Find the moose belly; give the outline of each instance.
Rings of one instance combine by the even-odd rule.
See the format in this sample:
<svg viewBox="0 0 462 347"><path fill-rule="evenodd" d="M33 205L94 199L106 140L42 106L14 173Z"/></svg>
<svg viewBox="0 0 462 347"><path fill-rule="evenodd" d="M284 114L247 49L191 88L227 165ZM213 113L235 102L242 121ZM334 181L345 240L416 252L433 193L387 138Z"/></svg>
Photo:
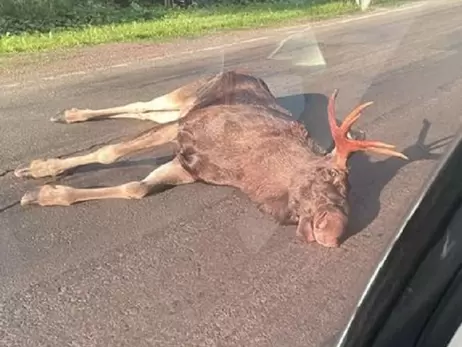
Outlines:
<svg viewBox="0 0 462 347"><path fill-rule="evenodd" d="M215 156L211 157L201 152L196 151L191 148L182 147L178 153L178 157L183 167L197 180L212 184L231 186L239 189L253 201L262 212L269 214L275 218L280 224L290 224L297 223L298 219L295 212L291 206L289 198L288 185L285 177L279 177L272 175L268 175L268 171L259 165L246 165L236 157L234 161L227 160L227 158Z"/></svg>

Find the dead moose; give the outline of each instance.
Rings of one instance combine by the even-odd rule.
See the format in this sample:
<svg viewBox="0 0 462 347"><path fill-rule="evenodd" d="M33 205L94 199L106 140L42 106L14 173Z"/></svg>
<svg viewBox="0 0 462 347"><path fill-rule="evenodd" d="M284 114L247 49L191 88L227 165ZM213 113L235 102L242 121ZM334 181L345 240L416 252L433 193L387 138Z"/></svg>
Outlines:
<svg viewBox="0 0 462 347"><path fill-rule="evenodd" d="M333 151L324 156L315 153L315 143L303 125L293 119L289 111L281 107L263 80L242 72L228 71L211 77L200 79L148 102L138 102L119 107L99 110L83 109L70 109L52 118L53 122L74 123L99 118L130 118L150 120L159 124L129 141L105 146L89 154L61 159L34 160L26 167L19 167L15 172L15 176L35 178L58 175L72 168L92 163L109 164L125 156L170 143L175 145L175 156L171 161L158 167L142 180L107 188L79 189L61 185L45 185L24 195L21 200L21 205L36 204L43 206L58 205L66 206L82 201L114 198L139 199L145 196L158 185L179 185L200 181L211 184L232 186L241 190L264 212L270 214L281 224L298 224L297 235L309 242L316 242L327 247L338 247L347 226L349 211L347 196L349 187L347 161L354 151L367 151L408 159L402 154L393 150L394 146L379 142L354 139L347 135L354 122L359 118L361 111L372 103L365 103L355 108L339 127L335 117L336 89L330 98L328 105L328 118L335 145Z"/></svg>

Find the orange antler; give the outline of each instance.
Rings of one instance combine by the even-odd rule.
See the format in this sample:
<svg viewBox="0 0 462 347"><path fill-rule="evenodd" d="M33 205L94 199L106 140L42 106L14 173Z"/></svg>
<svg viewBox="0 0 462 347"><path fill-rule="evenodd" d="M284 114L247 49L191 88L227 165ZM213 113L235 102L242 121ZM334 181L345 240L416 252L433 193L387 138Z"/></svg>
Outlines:
<svg viewBox="0 0 462 347"><path fill-rule="evenodd" d="M335 144L335 152L334 156L337 166L341 169L346 169L347 160L352 153L358 151L368 151L402 158L407 160L408 158L403 154L392 149L396 146L376 141L366 141L352 140L347 138L347 135L353 125L358 119L365 108L373 104L373 102L364 103L358 106L348 115L340 126L337 125L335 114L335 100L338 94L338 89L335 89L329 100L328 109L328 118L331 131Z"/></svg>

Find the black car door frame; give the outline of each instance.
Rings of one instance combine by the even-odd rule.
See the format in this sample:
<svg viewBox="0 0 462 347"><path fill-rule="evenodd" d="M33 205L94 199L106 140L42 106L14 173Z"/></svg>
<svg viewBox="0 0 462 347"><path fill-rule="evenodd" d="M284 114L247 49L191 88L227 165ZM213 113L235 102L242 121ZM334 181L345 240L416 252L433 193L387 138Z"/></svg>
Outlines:
<svg viewBox="0 0 462 347"><path fill-rule="evenodd" d="M335 344L336 347L371 347L382 329L385 325L391 313L404 293L416 271L431 250L445 235L447 226L460 204L462 196L462 130L459 133L432 174L413 205L409 209L406 217L370 280L351 318Z"/></svg>

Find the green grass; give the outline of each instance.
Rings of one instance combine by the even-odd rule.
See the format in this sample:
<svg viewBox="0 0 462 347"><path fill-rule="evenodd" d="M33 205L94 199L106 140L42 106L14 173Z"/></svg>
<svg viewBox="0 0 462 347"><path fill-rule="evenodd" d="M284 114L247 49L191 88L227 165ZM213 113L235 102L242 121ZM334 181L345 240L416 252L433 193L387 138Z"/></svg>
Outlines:
<svg viewBox="0 0 462 347"><path fill-rule="evenodd" d="M301 1L295 4L273 3L252 4L245 6L221 6L213 8L208 8L185 10L168 10L156 8L150 10L157 13L147 14L156 18L139 21L134 21L102 25L87 25L83 27L67 30L60 28L45 33L36 31L19 34L7 34L0 37L0 54L23 52L35 52L106 43L139 41L146 40L153 42L157 42L174 38L196 36L223 30L252 28L285 23L295 19L321 19L359 11L353 2L340 0L331 2L315 0L309 3Z"/></svg>

